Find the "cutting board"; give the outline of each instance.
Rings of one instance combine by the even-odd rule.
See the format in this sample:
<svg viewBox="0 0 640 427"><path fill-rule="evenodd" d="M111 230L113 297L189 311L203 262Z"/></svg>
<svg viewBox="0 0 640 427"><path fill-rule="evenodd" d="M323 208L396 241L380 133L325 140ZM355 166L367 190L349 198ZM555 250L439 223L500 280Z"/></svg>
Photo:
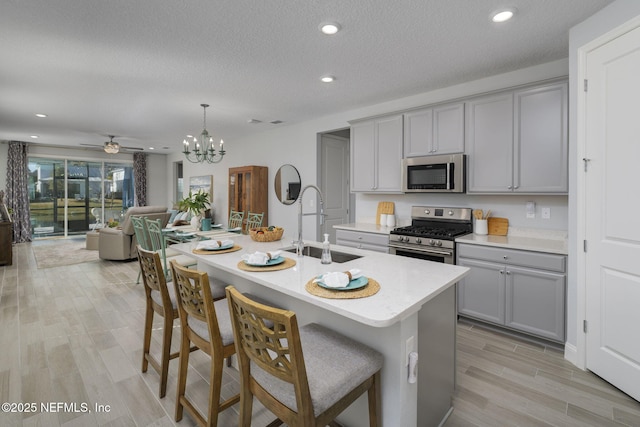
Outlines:
<svg viewBox="0 0 640 427"><path fill-rule="evenodd" d="M394 214L395 206L394 202L379 202L378 204L376 218L376 224L380 224L380 215L383 214Z"/></svg>
<svg viewBox="0 0 640 427"><path fill-rule="evenodd" d="M507 235L508 232L509 222L507 218L489 217L487 225L488 225L488 235L497 235L502 236Z"/></svg>

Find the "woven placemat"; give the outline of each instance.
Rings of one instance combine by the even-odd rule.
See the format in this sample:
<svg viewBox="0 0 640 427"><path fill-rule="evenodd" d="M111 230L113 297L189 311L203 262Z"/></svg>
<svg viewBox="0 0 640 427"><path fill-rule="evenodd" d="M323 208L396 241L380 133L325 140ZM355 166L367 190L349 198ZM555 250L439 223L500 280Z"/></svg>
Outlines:
<svg viewBox="0 0 640 427"><path fill-rule="evenodd" d="M247 271L255 272L274 271L282 270L290 268L296 265L296 261L293 259L285 257L285 261L279 264L275 265L260 267L262 266L253 266L247 265L244 261L240 261L237 266L240 270Z"/></svg>
<svg viewBox="0 0 640 427"><path fill-rule="evenodd" d="M222 254L227 253L234 252L242 249L242 247L237 245L234 245L234 246L228 249L214 251L216 250L210 250L194 249L193 248L192 253L202 255Z"/></svg>
<svg viewBox="0 0 640 427"><path fill-rule="evenodd" d="M380 289L380 284L375 280L371 278L368 278L368 284L362 288L351 291L344 291L325 289L312 281L316 278L312 278L306 283L305 288L310 294L321 297L331 299L352 299L369 297L377 293Z"/></svg>

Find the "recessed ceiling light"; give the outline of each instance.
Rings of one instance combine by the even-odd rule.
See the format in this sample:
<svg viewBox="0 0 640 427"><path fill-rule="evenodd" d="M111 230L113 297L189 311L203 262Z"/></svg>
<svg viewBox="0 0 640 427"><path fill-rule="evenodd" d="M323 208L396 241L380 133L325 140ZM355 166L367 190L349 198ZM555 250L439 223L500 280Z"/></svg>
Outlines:
<svg viewBox="0 0 640 427"><path fill-rule="evenodd" d="M333 35L340 31L341 27L339 24L335 23L324 23L319 26L321 32L326 35Z"/></svg>
<svg viewBox="0 0 640 427"><path fill-rule="evenodd" d="M186 137L189 138L193 138L193 135L187 134Z"/></svg>
<svg viewBox="0 0 640 427"><path fill-rule="evenodd" d="M507 21L513 17L515 13L515 9L503 9L497 11L493 13L491 18L493 22L499 23Z"/></svg>
<svg viewBox="0 0 640 427"><path fill-rule="evenodd" d="M336 80L334 76L327 75L329 76L323 76L321 79L322 82L326 83L330 83Z"/></svg>
<svg viewBox="0 0 640 427"><path fill-rule="evenodd" d="M149 147L149 150L153 150L156 148L153 147Z"/></svg>
<svg viewBox="0 0 640 427"><path fill-rule="evenodd" d="M30 137L34 139L36 139L40 137L37 135L31 135Z"/></svg>
<svg viewBox="0 0 640 427"><path fill-rule="evenodd" d="M36 113L35 116L41 118L46 118L47 116L46 114L38 113Z"/></svg>

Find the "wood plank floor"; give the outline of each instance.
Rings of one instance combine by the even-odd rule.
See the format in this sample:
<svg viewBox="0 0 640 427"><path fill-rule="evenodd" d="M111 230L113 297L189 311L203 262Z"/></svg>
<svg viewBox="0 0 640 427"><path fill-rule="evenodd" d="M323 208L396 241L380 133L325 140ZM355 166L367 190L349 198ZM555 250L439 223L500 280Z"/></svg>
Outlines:
<svg viewBox="0 0 640 427"><path fill-rule="evenodd" d="M145 374L140 372L144 302L142 285L136 285L137 263L100 261L38 270L30 245L57 244L52 240L14 246L14 265L0 268L0 402L35 403L39 406L36 412L10 413L0 412L0 426L191 426L196 424L186 413L180 423L173 422L177 362L171 361L167 397L158 399L159 376L151 369ZM460 323L458 330L458 386L454 401L454 411L445 426L640 426L640 404L592 374L580 370L564 360L560 351L506 336L477 326ZM199 351L191 355L187 391L201 409L205 409L208 386L208 357ZM227 398L239 389L237 371L226 367L222 394ZM254 426L266 426L274 417L257 402L254 406ZM237 404L220 415L219 426L237 426ZM41 412L40 403L48 403L53 410L58 403L79 405L76 411L63 408L46 413ZM158 352L161 323L157 321L151 350ZM95 404L109 406L109 411L95 412ZM91 412L84 412L80 404L88 403ZM179 331L176 321L175 348Z"/></svg>

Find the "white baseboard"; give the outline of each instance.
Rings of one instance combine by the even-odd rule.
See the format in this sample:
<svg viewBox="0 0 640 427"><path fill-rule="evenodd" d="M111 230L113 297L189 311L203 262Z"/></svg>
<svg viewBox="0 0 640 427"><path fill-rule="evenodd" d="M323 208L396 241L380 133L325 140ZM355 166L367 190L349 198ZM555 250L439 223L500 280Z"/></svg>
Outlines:
<svg viewBox="0 0 640 427"><path fill-rule="evenodd" d="M578 367L579 367L577 361L578 359L577 348L574 344L572 344L565 342L564 353L564 357L565 359Z"/></svg>

